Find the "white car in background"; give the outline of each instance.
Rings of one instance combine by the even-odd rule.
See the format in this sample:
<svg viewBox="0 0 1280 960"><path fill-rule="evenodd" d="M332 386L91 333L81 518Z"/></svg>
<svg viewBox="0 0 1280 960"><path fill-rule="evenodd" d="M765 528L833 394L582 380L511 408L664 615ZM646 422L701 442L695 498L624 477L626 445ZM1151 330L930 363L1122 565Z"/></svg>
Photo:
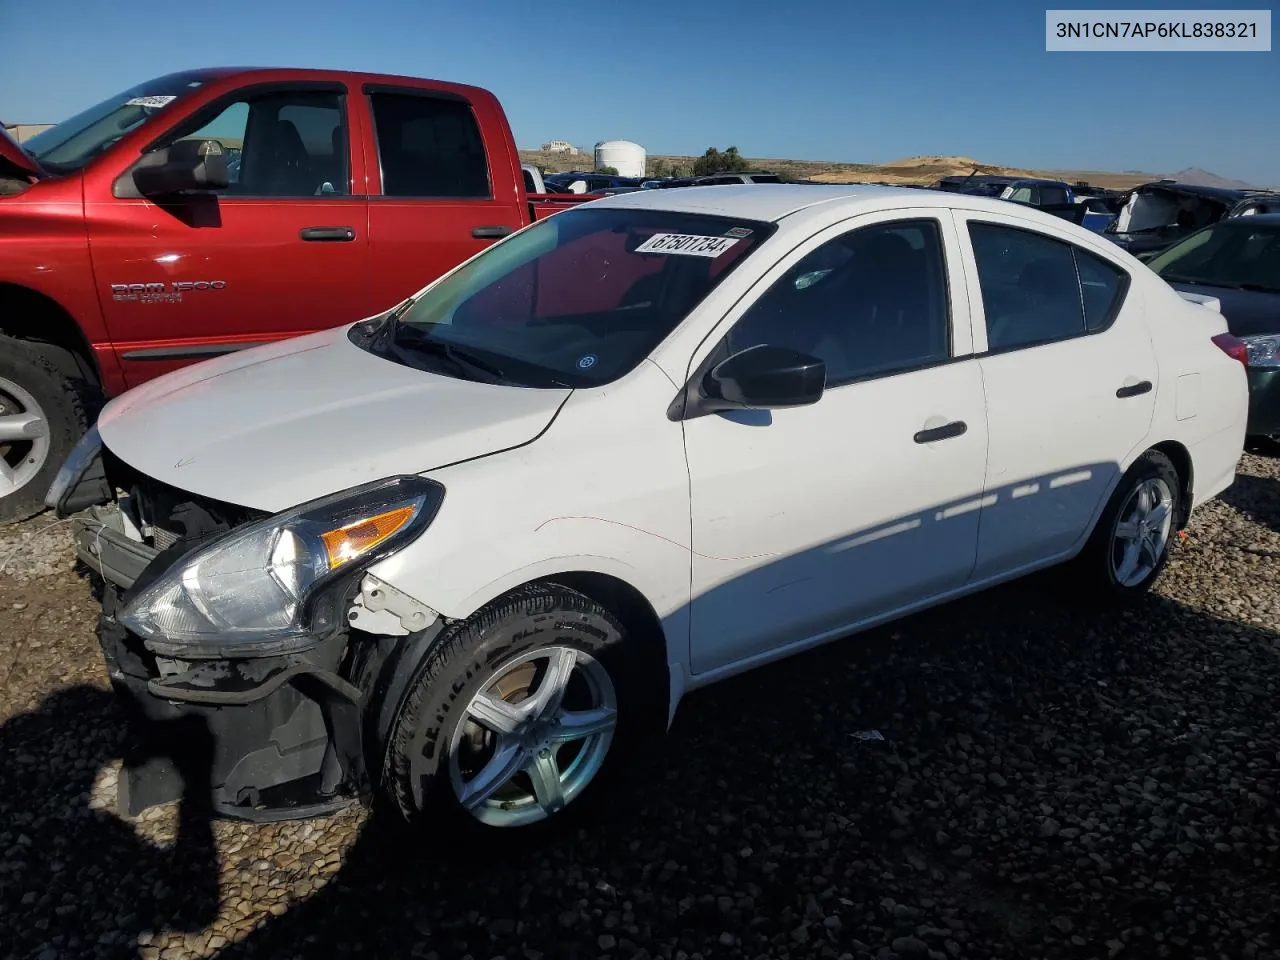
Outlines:
<svg viewBox="0 0 1280 960"><path fill-rule="evenodd" d="M1248 408L1243 348L1209 298L1184 297L1108 240L1053 216L978 196L871 186L755 185L626 193L558 214L500 241L383 316L202 363L153 380L111 402L48 495L62 516L77 511L77 550L107 581L101 640L111 674L145 737L162 737L166 719L202 717L219 743L212 774L215 808L226 816L269 819L322 813L381 791L412 821L431 816L482 831L555 821L649 732L664 728L685 692L867 627L1067 560L1091 594L1136 598L1156 579L1189 513L1233 483ZM172 780L140 766L121 777L131 810L173 798Z"/></svg>

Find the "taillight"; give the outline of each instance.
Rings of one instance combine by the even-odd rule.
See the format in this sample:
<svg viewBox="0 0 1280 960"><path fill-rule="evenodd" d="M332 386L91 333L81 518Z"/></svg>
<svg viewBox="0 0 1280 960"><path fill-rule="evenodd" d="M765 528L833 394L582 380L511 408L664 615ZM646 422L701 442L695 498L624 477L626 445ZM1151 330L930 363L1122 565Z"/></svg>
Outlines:
<svg viewBox="0 0 1280 960"><path fill-rule="evenodd" d="M1244 342L1228 333L1223 333L1211 337L1213 343L1229 356L1238 361L1247 368L1248 362L1248 349Z"/></svg>

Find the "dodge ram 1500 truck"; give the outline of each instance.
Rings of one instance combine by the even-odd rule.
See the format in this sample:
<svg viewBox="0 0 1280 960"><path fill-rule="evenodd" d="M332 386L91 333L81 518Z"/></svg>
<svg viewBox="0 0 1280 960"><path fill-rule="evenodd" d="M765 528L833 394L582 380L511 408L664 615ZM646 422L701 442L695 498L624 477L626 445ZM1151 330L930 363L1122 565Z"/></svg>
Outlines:
<svg viewBox="0 0 1280 960"><path fill-rule="evenodd" d="M19 144L0 131L0 523L39 513L54 473L91 420L99 402L181 364L340 324L387 309L502 236L590 197L528 194L512 130L495 95L478 87L405 77L320 70L222 68L175 73L143 82Z"/></svg>

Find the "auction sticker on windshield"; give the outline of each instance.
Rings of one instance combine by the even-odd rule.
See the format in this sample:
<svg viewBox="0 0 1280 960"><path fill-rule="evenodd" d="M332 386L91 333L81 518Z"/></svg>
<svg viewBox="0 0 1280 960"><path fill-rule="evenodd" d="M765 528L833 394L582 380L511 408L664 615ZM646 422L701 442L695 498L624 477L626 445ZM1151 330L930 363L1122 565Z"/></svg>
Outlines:
<svg viewBox="0 0 1280 960"><path fill-rule="evenodd" d="M636 248L636 253L665 253L716 258L738 242L737 238L659 233L651 237Z"/></svg>
<svg viewBox="0 0 1280 960"><path fill-rule="evenodd" d="M176 99L176 96L168 95L156 95L152 96L141 96L130 99L126 101L125 105L157 108L164 107Z"/></svg>

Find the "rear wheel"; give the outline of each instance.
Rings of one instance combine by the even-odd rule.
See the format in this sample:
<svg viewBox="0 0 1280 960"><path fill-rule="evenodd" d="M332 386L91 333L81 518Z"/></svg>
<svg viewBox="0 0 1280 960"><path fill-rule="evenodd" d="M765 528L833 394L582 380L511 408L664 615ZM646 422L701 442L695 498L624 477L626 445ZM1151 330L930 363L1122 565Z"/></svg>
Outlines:
<svg viewBox="0 0 1280 960"><path fill-rule="evenodd" d="M44 496L63 461L86 428L87 418L82 400L75 384L63 372L53 349L0 336L0 523L9 523L26 519L44 510Z"/></svg>
<svg viewBox="0 0 1280 960"><path fill-rule="evenodd" d="M641 693L624 628L610 612L580 593L555 585L526 587L490 605L446 635L421 667L396 723L387 760L386 784L391 798L407 821L452 822L463 835L523 835L580 816L591 796L601 792L620 752L629 749L645 722L637 694Z"/></svg>
<svg viewBox="0 0 1280 960"><path fill-rule="evenodd" d="M1151 450L1143 454L1127 472L1113 493L1088 543L1075 562L1087 589L1095 590L1100 599L1126 599L1144 594L1158 578L1167 561L1181 511L1182 487L1178 473L1169 459L1159 451Z"/></svg>

